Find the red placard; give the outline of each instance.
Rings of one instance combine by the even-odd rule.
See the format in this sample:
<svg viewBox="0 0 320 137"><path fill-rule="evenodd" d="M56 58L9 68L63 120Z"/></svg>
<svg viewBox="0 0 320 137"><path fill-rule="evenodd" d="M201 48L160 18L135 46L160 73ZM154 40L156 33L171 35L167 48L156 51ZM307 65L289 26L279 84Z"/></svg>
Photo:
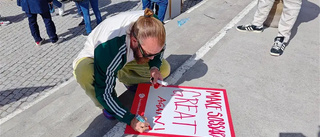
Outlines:
<svg viewBox="0 0 320 137"><path fill-rule="evenodd" d="M126 127L125 134L133 134L153 136L180 137L206 136L211 137L235 137L226 91L225 89L206 88L198 87L174 86L168 86L155 89L149 84L139 84L133 103L131 110L131 113L136 114L143 115L147 117L152 129L143 133L136 132L129 126Z"/></svg>

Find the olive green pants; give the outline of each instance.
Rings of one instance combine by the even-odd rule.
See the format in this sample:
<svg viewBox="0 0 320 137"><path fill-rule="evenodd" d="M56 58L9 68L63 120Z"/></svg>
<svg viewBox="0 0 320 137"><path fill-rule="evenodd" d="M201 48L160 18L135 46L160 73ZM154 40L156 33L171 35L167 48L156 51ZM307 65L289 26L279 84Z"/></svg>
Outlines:
<svg viewBox="0 0 320 137"><path fill-rule="evenodd" d="M86 57L79 60L76 64L73 74L77 81L80 85L85 91L85 93L89 96L96 106L102 109L103 109L102 105L100 104L96 98L94 87L94 60L95 59ZM124 84L128 86L141 83L145 83L150 82L150 74L149 67L148 63L142 64L137 64L135 60L126 64L122 69L118 71L118 80ZM163 58L162 63L160 70L161 74L163 78L169 76L170 72L170 64L164 59Z"/></svg>

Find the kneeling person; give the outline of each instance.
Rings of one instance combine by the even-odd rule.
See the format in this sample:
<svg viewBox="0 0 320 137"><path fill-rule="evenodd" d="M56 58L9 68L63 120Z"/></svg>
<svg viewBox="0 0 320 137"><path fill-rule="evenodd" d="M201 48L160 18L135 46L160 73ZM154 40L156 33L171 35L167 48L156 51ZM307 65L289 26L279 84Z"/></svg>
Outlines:
<svg viewBox="0 0 320 137"><path fill-rule="evenodd" d="M166 32L162 22L153 17L153 13L149 8L144 11L135 11L122 13L105 20L92 31L88 37L84 48L73 62L74 74L78 82L98 108L99 107L104 110L104 114L110 115L129 125L135 130L139 132L143 132L148 129L149 124L148 122L142 123L120 103L117 97L115 89L116 82L116 78L118 78L120 82L124 83L128 89L130 89L140 83L145 83L150 82L150 77L154 78L151 84L156 84L156 80L162 80L170 74L170 66L168 62L162 58L165 47Z"/></svg>

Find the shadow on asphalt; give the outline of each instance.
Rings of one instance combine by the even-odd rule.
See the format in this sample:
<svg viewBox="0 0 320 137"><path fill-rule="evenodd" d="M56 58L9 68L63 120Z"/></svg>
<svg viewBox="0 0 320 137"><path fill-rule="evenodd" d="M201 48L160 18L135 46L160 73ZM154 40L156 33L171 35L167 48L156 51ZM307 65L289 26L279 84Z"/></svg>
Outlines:
<svg viewBox="0 0 320 137"><path fill-rule="evenodd" d="M202 1L204 0L185 0L183 3L181 9L182 7L181 13L183 13L189 9Z"/></svg>
<svg viewBox="0 0 320 137"><path fill-rule="evenodd" d="M202 59L199 59L194 66L192 68L194 69L189 69L188 71L184 73L183 77L176 83L173 85L179 85L186 81L190 81L193 79L197 79L203 76L207 73L208 69L208 67L205 63L204 64ZM170 56L165 59L170 63L171 69L171 73L175 72L178 68L179 67L187 60L192 56L190 55L177 55L171 54ZM195 71L194 73L191 71ZM190 74L191 73L193 74Z"/></svg>
<svg viewBox="0 0 320 137"><path fill-rule="evenodd" d="M281 133L280 132L279 137L307 137L305 136L301 133Z"/></svg>
<svg viewBox="0 0 320 137"><path fill-rule="evenodd" d="M300 11L294 26L293 27L291 31L291 37L288 43L289 46L290 41L294 38L298 30L298 26L299 28L300 24L305 23L311 21L315 19L319 16L320 10L319 6L317 4L310 2L307 0L302 0L302 3Z"/></svg>
<svg viewBox="0 0 320 137"><path fill-rule="evenodd" d="M101 114L94 119L86 130L80 135L77 137L101 137L103 136L111 129L117 124L118 120L110 120L106 119L104 115L103 115L101 110ZM131 106L134 98L135 92L129 91L128 90L119 96L119 98L120 102L129 110L131 110ZM116 84L120 84L122 83L118 83Z"/></svg>
<svg viewBox="0 0 320 137"><path fill-rule="evenodd" d="M102 113L95 118L89 126L81 135L77 136L78 137L102 137L111 129L117 124L118 120L110 120L106 119L104 115Z"/></svg>
<svg viewBox="0 0 320 137"><path fill-rule="evenodd" d="M1 99L0 103L0 107L2 107L7 104L9 104L18 100L23 99L21 98L26 98L31 95L37 93L39 93L49 88L51 88L55 86L56 85L49 85L51 86L46 86L32 87L28 87L12 89L1 91L0 90L0 95L2 96L11 95L15 95L9 98L11 99L9 101L8 97L4 99Z"/></svg>

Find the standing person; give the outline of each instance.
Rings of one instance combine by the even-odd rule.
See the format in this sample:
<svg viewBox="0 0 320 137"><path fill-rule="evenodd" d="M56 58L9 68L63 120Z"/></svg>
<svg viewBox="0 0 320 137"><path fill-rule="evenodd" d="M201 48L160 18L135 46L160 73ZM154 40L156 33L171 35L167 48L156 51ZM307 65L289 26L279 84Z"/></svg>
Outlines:
<svg viewBox="0 0 320 137"><path fill-rule="evenodd" d="M58 7L58 11L60 16L63 16L64 12L64 6L66 6L62 3L56 0L54 0L52 1L53 5L54 5Z"/></svg>
<svg viewBox="0 0 320 137"><path fill-rule="evenodd" d="M300 10L302 2L302 0L283 0L283 4L284 4L283 10L278 26L278 33L274 40L274 43L270 51L270 54L274 56L278 56L282 55L285 48L288 43L291 34L291 30L296 20ZM257 11L255 13L254 18L251 24L249 25L245 25L237 26L237 30L243 32L255 32L259 33L263 31L263 24L267 17L273 5L275 0L259 0L258 7Z"/></svg>
<svg viewBox="0 0 320 137"><path fill-rule="evenodd" d="M82 18L82 21L77 25L80 26L85 25L84 18L83 20L83 15L80 7L78 3L79 2L76 2L74 1L77 8L77 14L72 17L75 18Z"/></svg>
<svg viewBox="0 0 320 137"><path fill-rule="evenodd" d="M63 40L63 38L59 38L56 33L56 29L53 21L52 20L51 15L49 9L48 3L52 4L52 0L31 0L33 1L27 0L17 0L17 4L22 7L22 10L25 11L26 14L28 18L29 23L29 27L32 35L35 41L36 45L41 45L44 41L46 39L42 38L41 38L38 24L37 23L37 14L40 14L44 21L47 33L52 43L52 45L56 45L62 42Z"/></svg>
<svg viewBox="0 0 320 137"><path fill-rule="evenodd" d="M158 17L161 22L163 22L165 17L166 12L168 3L168 0L142 0L143 5L143 9L144 9L148 8L153 10L154 6L154 4L158 5L159 8L158 9L156 12Z"/></svg>
<svg viewBox="0 0 320 137"><path fill-rule="evenodd" d="M170 64L162 57L165 47L166 32L163 24L157 19L153 17L153 13L149 8L144 11L133 11L121 13L105 20L96 28L92 32L88 37L85 46L73 63L74 71L74 75L77 81L98 108L103 109L103 114L108 118L116 118L120 121L124 122L129 125L135 130L139 132L142 132L148 129L149 123L147 122L144 123L139 121L139 117L145 117L138 115L136 116L126 109L118 100L115 89L116 81L116 77L121 82L126 85L127 88L135 91L137 84L150 82L154 85L157 80L163 80L163 78L168 76L170 72ZM154 77L154 81L150 81L150 77Z"/></svg>
<svg viewBox="0 0 320 137"><path fill-rule="evenodd" d="M84 0L82 1L78 1L80 2L74 1L78 3L81 9L83 15L83 19L85 24L86 33L83 33L84 36L88 36L91 32L92 30L90 17L89 10L89 1L92 8L96 18L97 25L101 23L102 21L102 19L100 11L98 5L98 0ZM79 26L81 24L80 22Z"/></svg>

